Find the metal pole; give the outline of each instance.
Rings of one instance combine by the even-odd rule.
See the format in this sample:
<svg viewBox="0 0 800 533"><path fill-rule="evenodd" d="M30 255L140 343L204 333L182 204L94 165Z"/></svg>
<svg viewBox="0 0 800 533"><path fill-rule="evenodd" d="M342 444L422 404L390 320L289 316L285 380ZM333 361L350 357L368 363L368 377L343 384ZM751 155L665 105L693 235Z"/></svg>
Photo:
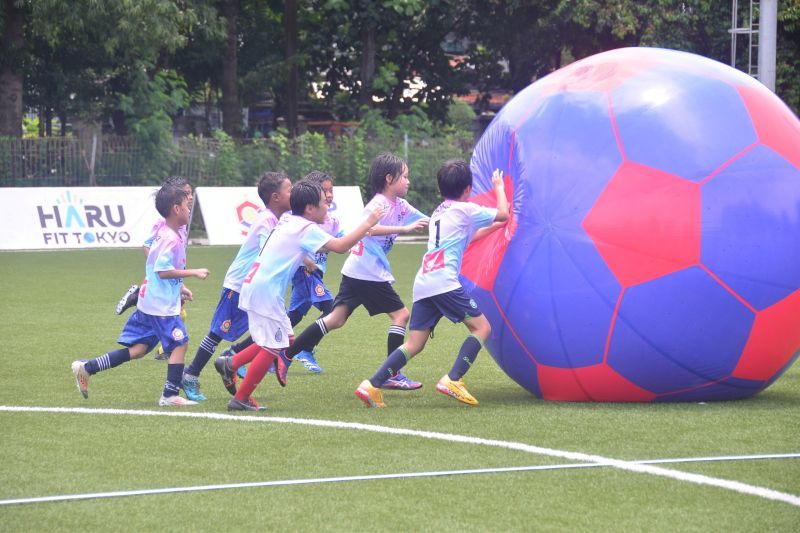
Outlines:
<svg viewBox="0 0 800 533"><path fill-rule="evenodd" d="M777 8L778 0L762 0L760 4L759 21L758 77L761 82L774 93L775 88L776 74L776 55L777 33Z"/></svg>

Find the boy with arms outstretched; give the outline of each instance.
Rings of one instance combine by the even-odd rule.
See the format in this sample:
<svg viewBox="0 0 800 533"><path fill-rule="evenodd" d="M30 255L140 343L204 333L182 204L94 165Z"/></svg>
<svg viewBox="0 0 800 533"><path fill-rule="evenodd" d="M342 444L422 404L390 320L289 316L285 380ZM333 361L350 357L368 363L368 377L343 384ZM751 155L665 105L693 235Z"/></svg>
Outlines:
<svg viewBox="0 0 800 533"><path fill-rule="evenodd" d="M167 379L158 403L162 406L176 406L191 405L197 403L179 396L184 365L184 357L188 344L188 335L184 324L180 317L181 298L192 300L192 292L183 285L183 277L195 277L205 280L210 272L206 269L186 269L185 236L179 229L188 223L190 212L190 195L184 187L166 184L156 194L155 203L157 211L165 218L165 223L155 235L146 263L146 275L139 292L137 310L131 315L117 341L126 348L109 352L93 360L72 362L72 370L79 390L84 397L88 399L89 376L144 356L160 342L166 351L170 353L167 371Z"/></svg>
<svg viewBox="0 0 800 533"><path fill-rule="evenodd" d="M392 286L394 281L387 255L391 250L398 234L406 234L427 226L428 218L404 199L409 187L408 165L396 155L385 153L373 158L367 178L374 195L366 207L366 211L382 206L386 212L377 225L353 249L343 265L340 287L331 312L306 328L297 338L295 344L276 360L276 376L281 386L285 385L287 369L293 357L303 351L312 351L326 334L343 326L356 308L363 305L371 316L378 314L387 314L391 321L387 336L387 354L391 353L403 343L410 313ZM423 385L399 372L383 383L383 388L399 390L415 390Z"/></svg>
<svg viewBox="0 0 800 533"><path fill-rule="evenodd" d="M325 221L328 206L321 188L316 184L301 180L292 187L290 201L292 213L284 215L267 240L243 282L239 306L247 312L251 336L260 349L250 362L249 349L230 357L218 357L215 361L215 367L225 383L231 381L236 370L244 364L250 363L246 375L228 406L229 410L259 411L264 409L250 396L273 364L278 354L290 345L293 338L293 331L286 310L284 296L292 277L307 255L323 250L344 253L359 241L384 213L382 208L375 209L355 230L340 238L333 237L318 226Z"/></svg>
<svg viewBox="0 0 800 533"><path fill-rule="evenodd" d="M290 299L288 316L293 327L297 325L314 305L321 312L321 316L327 315L333 308L333 296L325 285L323 279L327 266L328 251L321 251L316 253L313 260L306 260L304 266L299 267L292 279L292 290ZM344 235L339 219L329 211L333 203L333 179L326 173L319 171L312 171L304 179L319 185L323 191L329 210L325 220L321 228L334 237L340 237ZM296 354L295 359L301 361L304 367L313 373L321 373L322 369L317 362L313 352L304 351Z"/></svg>
<svg viewBox="0 0 800 533"><path fill-rule="evenodd" d="M223 283L223 289L210 326L209 332L200 343L194 358L183 374L182 386L189 400L202 401L206 399L199 389L199 376L205 366L222 340L234 341L248 331L247 314L238 307L242 283L266 240L277 224L279 219L290 207L289 203L291 184L289 177L281 172L265 172L259 180L258 193L266 208L258 213L250 228L248 235L228 270ZM225 385L231 392L235 394L235 383Z"/></svg>
<svg viewBox="0 0 800 533"><path fill-rule="evenodd" d="M491 332L491 325L460 284L459 276L464 250L471 241L482 237L499 227L509 216L502 175L498 169L493 173L492 180L497 200L497 209L481 207L468 201L472 191L472 176L468 164L462 160L449 160L443 164L437 174L438 187L444 200L431 215L427 251L414 281L412 309L409 336L405 343L391 354L372 378L363 381L354 393L368 407L385 407L380 389L386 380L403 368L410 359L422 351L432 330L443 316L455 323L463 321L471 334L462 344L455 362L449 373L439 380L436 390L469 405L478 405L477 401L465 388L462 377L468 371Z"/></svg>

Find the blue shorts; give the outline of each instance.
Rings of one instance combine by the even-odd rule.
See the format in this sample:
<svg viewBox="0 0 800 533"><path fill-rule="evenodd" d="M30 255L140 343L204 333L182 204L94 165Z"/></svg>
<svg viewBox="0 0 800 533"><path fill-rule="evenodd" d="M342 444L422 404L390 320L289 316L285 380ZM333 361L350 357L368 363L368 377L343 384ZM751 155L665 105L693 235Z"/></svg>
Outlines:
<svg viewBox="0 0 800 533"><path fill-rule="evenodd" d="M148 353L160 342L165 352L169 353L179 346L187 343L189 339L184 323L179 316L168 316L164 317L145 314L137 309L129 318L120 334L117 342L123 346L130 347L136 344L146 344Z"/></svg>
<svg viewBox="0 0 800 533"><path fill-rule="evenodd" d="M333 296L329 291L322 280L322 272L318 270L308 274L304 267L300 267L295 273L292 280L292 289L288 311L300 311L302 315L306 315L312 304L321 309L319 303L333 300Z"/></svg>
<svg viewBox="0 0 800 533"><path fill-rule="evenodd" d="M239 308L239 300L240 294L232 289L223 288L218 304L214 313L209 331L227 341L234 341L248 331L248 320L247 313Z"/></svg>
<svg viewBox="0 0 800 533"><path fill-rule="evenodd" d="M414 302L411 313L409 329L414 330L433 330L441 317L445 317L454 323L461 322L470 317L477 317L483 315L476 303L466 292L463 288L459 288Z"/></svg>

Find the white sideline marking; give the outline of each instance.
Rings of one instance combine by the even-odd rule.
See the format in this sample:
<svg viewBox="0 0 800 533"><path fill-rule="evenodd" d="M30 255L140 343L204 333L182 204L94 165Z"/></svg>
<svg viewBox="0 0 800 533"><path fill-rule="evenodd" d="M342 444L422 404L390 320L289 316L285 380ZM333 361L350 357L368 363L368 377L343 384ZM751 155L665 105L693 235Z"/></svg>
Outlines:
<svg viewBox="0 0 800 533"><path fill-rule="evenodd" d="M180 493L230 489L315 484L356 481L417 478L424 477L436 477L498 473L511 473L533 471L605 467L611 465L598 463L570 463L568 464L511 467L442 471L386 474L287 480L208 485L154 489L141 489L137 490L35 497L6 500L0 500L0 506L7 505L108 498L171 493ZM788 458L800 458L800 453L795 454L777 454L664 459L632 461L637 464L675 463Z"/></svg>
<svg viewBox="0 0 800 533"><path fill-rule="evenodd" d="M627 471L654 475L702 485L712 486L776 501L780 501L800 507L800 496L734 481L726 480L703 475L672 470L640 462L624 461L596 455L545 448L521 443L426 431L397 428L359 423L322 420L210 413L134 410L119 409L0 406L0 411L13 412L35 412L177 417L232 421L244 421L292 424L342 429L350 429L395 435L418 437L443 441L495 447L572 460L597 466L607 466ZM189 487L181 489L156 489L88 495L56 496L45 499L27 499L33 501L55 501L59 499L94 498L143 494L154 494L189 490L194 488ZM202 490L323 482L319 480L294 480L228 485L213 485L193 489ZM327 478L328 482L405 476L416 477L431 473L375 475L346 478ZM21 500L5 500L0 503L5 504L26 502ZM561 468L574 468L580 466L560 465ZM532 469L543 469L548 467L517 467Z"/></svg>

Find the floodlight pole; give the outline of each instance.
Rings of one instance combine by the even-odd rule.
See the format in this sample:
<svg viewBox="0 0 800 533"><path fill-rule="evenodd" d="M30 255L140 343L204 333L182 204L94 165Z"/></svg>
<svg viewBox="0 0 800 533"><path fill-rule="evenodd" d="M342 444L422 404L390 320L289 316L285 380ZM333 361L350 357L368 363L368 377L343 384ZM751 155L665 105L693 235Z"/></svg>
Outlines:
<svg viewBox="0 0 800 533"><path fill-rule="evenodd" d="M762 0L760 3L759 18L758 55L758 77L759 81L772 91L775 92L776 74L776 54L777 32L777 10L778 0Z"/></svg>

